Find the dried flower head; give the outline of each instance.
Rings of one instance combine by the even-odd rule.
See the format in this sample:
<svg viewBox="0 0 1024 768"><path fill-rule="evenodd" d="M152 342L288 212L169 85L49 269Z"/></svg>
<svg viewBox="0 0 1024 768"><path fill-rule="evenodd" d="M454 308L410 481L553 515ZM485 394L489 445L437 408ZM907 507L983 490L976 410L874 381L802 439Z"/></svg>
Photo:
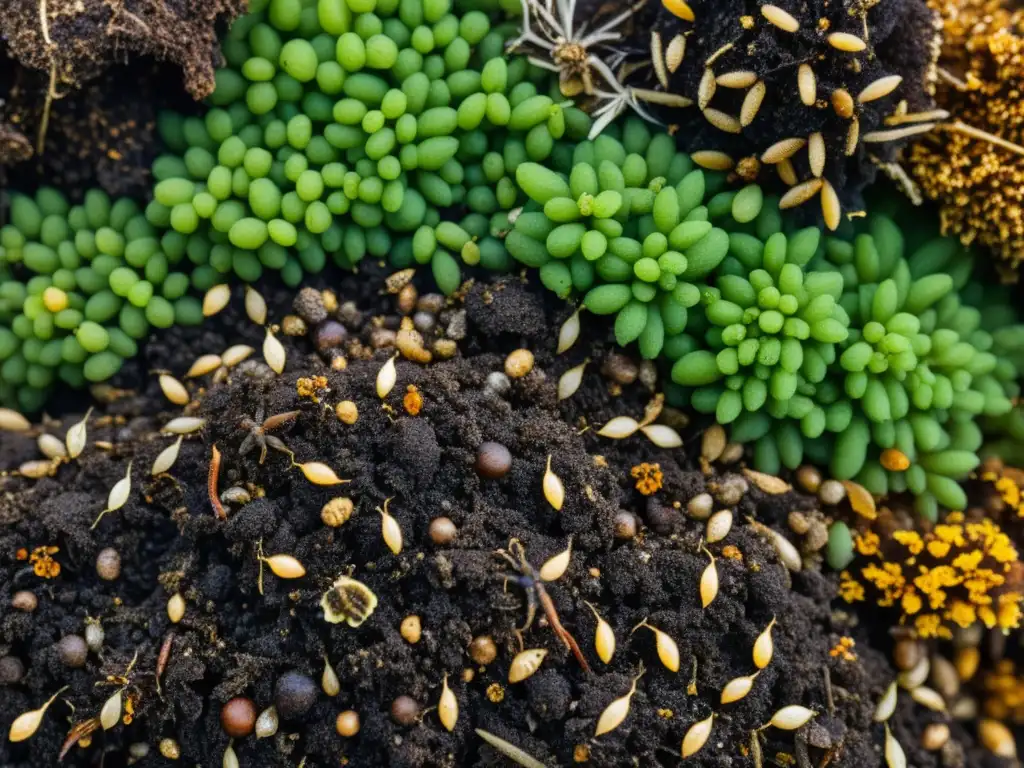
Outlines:
<svg viewBox="0 0 1024 768"><path fill-rule="evenodd" d="M59 551L59 548L55 546L41 546L34 549L30 555L29 560L33 565L33 572L39 577L48 579L54 578L60 574L61 570L61 565L51 557Z"/></svg>
<svg viewBox="0 0 1024 768"><path fill-rule="evenodd" d="M631 475L636 481L636 487L639 492L646 496L652 495L662 487L663 475L659 464L644 462L635 466L631 470Z"/></svg>
<svg viewBox="0 0 1024 768"><path fill-rule="evenodd" d="M929 533L923 534L913 530L897 530L884 542L873 529L857 534L854 545L862 559L856 570L841 573L840 595L848 602L864 601L868 594L881 607L900 606L902 623L911 623L921 637L951 638L953 625L966 628L978 622L1007 631L1020 625L1023 592L1013 575L1018 552L1007 535L992 520L966 521L961 513L952 513Z"/></svg>

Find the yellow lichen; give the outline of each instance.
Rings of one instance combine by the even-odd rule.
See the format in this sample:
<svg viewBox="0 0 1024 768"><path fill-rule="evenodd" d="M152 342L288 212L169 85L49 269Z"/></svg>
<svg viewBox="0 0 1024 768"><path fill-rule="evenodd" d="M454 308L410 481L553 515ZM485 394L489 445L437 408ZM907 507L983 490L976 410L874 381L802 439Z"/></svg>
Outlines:
<svg viewBox="0 0 1024 768"><path fill-rule="evenodd" d="M1018 673L1012 660L1005 659L998 662L993 669L984 676L983 687L985 694L983 705L986 716L1017 726L1024 725L1024 675Z"/></svg>
<svg viewBox="0 0 1024 768"><path fill-rule="evenodd" d="M51 557L59 551L59 548L55 546L40 546L33 550L29 559L33 566L33 570L36 575L42 578L54 578L60 574L61 570L61 565Z"/></svg>
<svg viewBox="0 0 1024 768"><path fill-rule="evenodd" d="M854 652L855 642L852 637L843 636L829 652L830 656L834 658L841 658L845 661L852 662L857 660L857 656Z"/></svg>
<svg viewBox="0 0 1024 768"><path fill-rule="evenodd" d="M636 487L639 492L646 496L652 495L662 487L663 475L659 464L644 462L633 467L631 471L631 476L636 479Z"/></svg>

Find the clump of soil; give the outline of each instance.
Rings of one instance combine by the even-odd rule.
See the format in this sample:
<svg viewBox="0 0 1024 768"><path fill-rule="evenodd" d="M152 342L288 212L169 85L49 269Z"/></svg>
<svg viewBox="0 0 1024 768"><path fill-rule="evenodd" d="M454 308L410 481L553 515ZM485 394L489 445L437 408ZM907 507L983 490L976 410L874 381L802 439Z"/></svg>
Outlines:
<svg viewBox="0 0 1024 768"><path fill-rule="evenodd" d="M546 765L678 765L681 739L692 724L718 712L708 744L685 764L696 766L864 766L881 764L882 729L870 715L895 673L852 615L831 610L835 581L815 570L788 571L747 517L774 523L808 500L748 488L730 503L737 521L725 540L709 545L721 585L715 601L702 610L698 584L711 559L701 547L705 524L684 514L689 499L741 479L736 466L700 471L691 429L683 449L660 450L639 434L618 442L601 438L593 428L618 415L640 416L652 393L640 382L612 385L597 370L613 349L607 327L589 318L583 337L567 355L553 356L565 305L544 306L541 289L514 281L473 287L434 320L458 339L459 355L424 366L397 359L397 386L381 401L376 376L393 352L383 345L399 322L378 267L369 265L360 279L347 278L339 312L348 332L345 370L330 366L305 337L284 337L288 368L277 377L256 356L233 369L189 382L197 401L185 410L207 420L203 432L186 438L169 473L151 478L153 459L173 441L156 430L179 412L168 404L148 370L168 369L180 377L196 357L244 342L260 350L265 331L244 318L239 301L198 330L177 329L148 345L144 361L122 373L122 384L136 387L92 416L86 453L43 480L6 477L0 502L0 656L20 659L26 673L0 695L0 722L7 724L67 685L34 737L23 745L0 742L0 765L52 765L71 724L94 717L117 687L103 682L126 671L133 716L68 753L68 765L123 764L164 765L156 745L173 738L184 761L215 765L230 741L219 721L222 705L235 696L249 697L259 712L275 703L275 682L291 671L319 681L326 656L341 682L337 697L324 694L267 738L243 737L232 744L242 765L491 766L512 764L474 734L479 727L516 745ZM507 681L528 609L524 582L495 551L507 548L517 538L535 569L573 542L569 570L545 588L562 623L581 645L592 672L584 671L539 611L521 643L549 652L537 672L520 684ZM946 719L902 697L890 725L914 766L963 765L968 738L959 726L941 756L918 747L924 725ZM300 462L323 461L349 484L314 486L272 445L262 466L258 449L240 454L248 433L240 423L293 410L300 415L271 431ZM320 598L340 574L363 581L380 599L375 612L359 627L325 622ZM730 705L718 703L726 681L755 672L751 646L773 619L774 655L745 698ZM62 663L56 643L95 619L105 631L102 648L77 669ZM752 751L753 732L782 706L809 706L819 714L798 734L767 728ZM496 440L512 453L511 468L501 479L484 478L474 469L479 445ZM643 666L627 719L612 732L593 739L597 717L628 690ZM47 545L59 547L60 576L41 579L15 553ZM261 596L259 548L266 556L290 554L306 567L304 577L285 581L264 568ZM498 376L507 353L521 346L535 352L534 370L506 385ZM39 455L33 438L4 436L0 465L10 469ZM580 390L566 402L556 401L556 378L589 355L593 360ZM594 652L595 618L589 603L613 627L619 648L608 666ZM674 638L681 654L677 674L663 666L645 621ZM642 462L659 464L663 487L647 498L638 492L629 469ZM462 712L452 732L441 726L436 708L446 675ZM340 528L323 524L320 507L338 495L352 498L355 512ZM132 490L127 502L89 529L131 461ZM223 455L217 481L228 520L215 517L207 488L213 445ZM545 500L541 483L548 461L567 491L560 513ZM96 556L106 546L121 553L121 575L111 582L97 577ZM380 509L386 502L405 540L397 556L384 544ZM469 644L483 634L497 643L497 658L485 666L473 662ZM449 517L458 529L453 542L436 545L427 531L437 517ZM359 713L361 731L348 739L335 732L335 717L350 708ZM392 702L402 695L417 702L420 716L401 725L392 716ZM39 602L31 613L6 608L17 590L31 590ZM421 618L422 637L413 645L399 633L403 617ZM326 376L314 399L297 395L298 378ZM175 592L187 601L183 620L172 625L165 606ZM351 426L336 418L334 405L353 400L360 416ZM616 515L635 514L636 535L616 534ZM281 321L291 297L273 292L270 317ZM69 415L45 429L61 438L79 416ZM417 416L404 400L412 385L423 399ZM158 655L168 641L171 648L157 686Z"/></svg>

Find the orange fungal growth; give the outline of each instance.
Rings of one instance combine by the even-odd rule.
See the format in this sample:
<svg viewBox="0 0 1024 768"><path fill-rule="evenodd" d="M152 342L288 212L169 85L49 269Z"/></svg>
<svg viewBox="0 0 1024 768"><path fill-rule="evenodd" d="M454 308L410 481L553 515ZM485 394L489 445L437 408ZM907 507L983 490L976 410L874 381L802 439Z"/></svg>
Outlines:
<svg viewBox="0 0 1024 768"><path fill-rule="evenodd" d="M631 476L636 479L636 487L639 492L646 496L652 495L662 487L663 475L659 464L644 462L635 466L631 470Z"/></svg>

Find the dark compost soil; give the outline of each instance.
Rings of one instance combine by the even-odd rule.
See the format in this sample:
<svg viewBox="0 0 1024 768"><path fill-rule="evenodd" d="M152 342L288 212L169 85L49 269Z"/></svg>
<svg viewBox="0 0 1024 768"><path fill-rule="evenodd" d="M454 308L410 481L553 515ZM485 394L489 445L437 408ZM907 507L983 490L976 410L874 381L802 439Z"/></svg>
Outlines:
<svg viewBox="0 0 1024 768"><path fill-rule="evenodd" d="M269 738L234 741L242 766L511 766L473 732L480 727L519 746L546 765L750 767L752 733L784 705L802 704L820 713L797 734L770 728L762 732L762 765L880 766L883 728L870 720L875 704L896 673L853 615L831 610L834 581L816 570L786 571L771 545L744 522L752 515L783 530L788 510L812 504L796 494L768 495L752 487L736 505L736 524L725 540L711 545L721 584L716 601L702 611L698 585L709 558L699 548L705 525L674 508L740 470L734 466L701 473L691 439L682 449L663 451L639 435L615 442L586 429L623 413L639 418L651 394L639 381L617 390L597 372L610 347L607 326L585 316L583 338L565 355L554 357L558 328L569 312L516 280L472 287L465 295L466 331L456 358L423 366L399 359L397 385L381 406L374 382L391 349L371 350L370 334L397 325L393 297L381 292L383 272L370 264L362 277L339 283L364 313L349 319L348 368L332 371L305 338L286 338L288 369L276 378L255 354L224 382L189 381L207 428L185 440L170 473L151 479L150 464L172 439L155 431L178 412L163 397L150 370L166 368L181 378L196 357L243 342L260 350L264 331L246 319L238 290L230 307L198 330L174 330L150 342L139 365L122 373L122 385L140 388L92 414L86 453L45 479L0 478L0 654L21 658L26 676L0 691L2 727L68 684L28 743L0 742L0 766L52 766L71 724L95 716L116 687L102 683L138 657L127 686L135 721L94 733L89 747L72 747L64 764L124 766L129 745L150 745L139 766L172 765L156 750L161 738L177 739L183 763L218 767L229 740L220 726L220 706L235 695L251 697L259 712L274 703L274 681L292 669L319 681L326 654L341 681L340 695L320 693L313 707ZM526 611L525 592L495 551L518 537L535 568L564 548L571 535L573 554L567 574L546 587L566 628L576 636L593 671L587 675L538 614L524 644L549 651L537 674L516 685L506 680ZM924 752L917 743L925 724L946 719L902 697L890 724L913 766L985 766L959 725L942 753ZM301 416L274 432L302 461L322 461L352 483L329 488L312 485L277 451L240 455L240 420L296 409ZM324 622L320 595L343 573L363 581L380 597L376 611L358 628ZM718 697L727 680L754 672L751 645L774 616L775 655L744 699L722 707ZM86 617L98 618L105 632L103 649L78 670L62 666L54 645L64 634L83 634ZM206 491L212 444L223 453L218 487L245 486L254 500L229 506L227 522L216 520ZM508 352L523 345L535 351L536 367L502 396L484 383ZM477 445L499 440L513 453L512 469L502 480L482 479L474 469ZM290 553L308 569L304 578L286 582L265 570L263 596L257 591L259 540L266 555ZM620 728L593 739L596 719L610 702L627 693L642 664L646 670ZM41 580L14 552L43 545L59 546L60 576ZM676 640L683 660L676 674L661 665L650 630L629 631L644 619ZM680 743L689 726L717 711L710 740L694 757L680 761ZM594 653L595 620L586 600L613 626L619 648L608 666ZM40 457L33 438L2 435L0 468ZM631 466L657 461L665 475L662 489L647 499L634 490ZM556 379L588 354L593 358L579 393L559 405ZM383 544L378 508L388 497L406 543L397 557ZM462 710L453 733L442 728L435 710L445 674ZM320 522L321 505L342 494L356 502L353 518L337 529ZM131 499L89 530L131 460ZM556 513L541 494L547 457L566 488L565 507ZM497 642L498 657L486 667L474 665L467 651L471 638L487 633ZM120 579L101 581L93 563L103 547L115 547L123 558ZM391 702L410 695L425 709L418 723L398 726L390 716ZM449 516L459 528L453 544L435 546L426 531L437 516ZM316 373L330 382L319 403L297 396L296 379ZM612 520L621 509L634 511L643 523L634 538L616 539ZM363 728L353 739L336 734L334 718L345 709L358 710ZM423 638L412 646L398 632L409 613L422 617ZM167 619L166 600L177 590L187 599L185 618L175 626ZM21 588L39 596L32 614L9 609L11 594ZM338 421L332 406L347 398L358 404L359 420L351 427ZM167 633L175 634L158 693L154 672ZM401 401L411 383L423 397L422 412L409 416ZM268 298L275 321L287 313L290 296L276 289ZM440 325L461 337L459 306L443 311ZM829 653L844 635L856 640L854 661ZM81 416L69 415L46 429L60 437Z"/></svg>

